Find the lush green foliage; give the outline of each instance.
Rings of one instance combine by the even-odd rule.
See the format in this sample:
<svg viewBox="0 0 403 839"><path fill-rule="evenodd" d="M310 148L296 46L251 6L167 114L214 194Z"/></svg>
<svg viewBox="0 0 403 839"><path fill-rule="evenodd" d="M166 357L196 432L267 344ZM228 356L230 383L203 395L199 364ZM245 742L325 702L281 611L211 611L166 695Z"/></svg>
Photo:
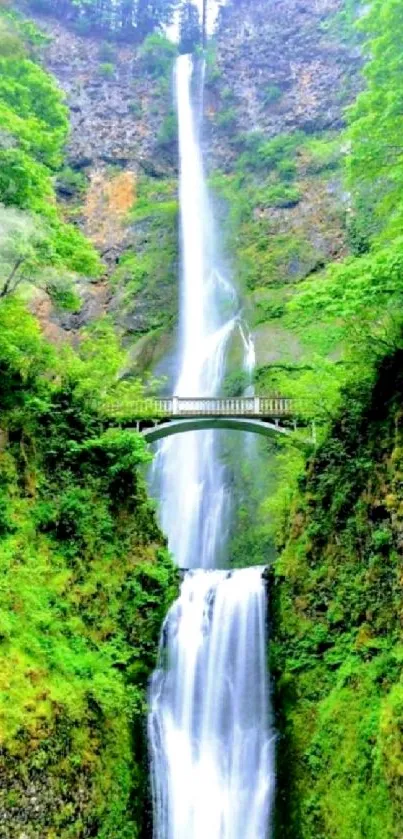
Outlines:
<svg viewBox="0 0 403 839"><path fill-rule="evenodd" d="M137 319L132 329L140 335L162 328L172 328L177 309L176 281L177 267L177 229L178 209L176 183L170 180L157 180L151 177L144 176L138 183L136 199L132 213L134 227L136 246L124 255L113 277L113 283L122 293L122 307L126 313L132 312Z"/></svg>
<svg viewBox="0 0 403 839"><path fill-rule="evenodd" d="M18 301L10 298L0 304L0 429L0 561L2 582L0 588L0 725L2 792L2 809L17 833L32 821L43 837L85 836L90 826L99 836L134 837L146 820L147 782L142 721L148 676L154 662L161 621L176 590L176 576L165 549L138 469L150 459L142 439L133 432L108 429L107 405L140 393L137 382L120 382L118 374L125 362L112 329L104 322L84 337L79 357L67 350L58 355L42 338L37 324ZM33 811L25 792L27 785L35 791L40 807Z"/></svg>
<svg viewBox="0 0 403 839"><path fill-rule="evenodd" d="M131 839L150 832L148 775L144 723L148 677L155 663L160 626L177 588L177 579L147 496L143 472L151 459L142 439L132 431L116 430L114 416L144 392L138 380L121 375L129 367L127 354L121 350L113 325L106 317L81 333L78 352L59 345L57 352L43 338L36 320L25 311L24 300L31 284L47 292L57 304L74 310L80 307L74 288L75 274L97 275L100 262L93 248L76 227L64 223L57 207L55 191L74 197L85 192L86 178L62 164L68 132L67 112L59 89L36 61L42 41L35 28L3 10L0 19L0 113L3 125L0 140L0 580L0 806L10 834L40 835L44 839L96 835L101 839Z"/></svg>
<svg viewBox="0 0 403 839"><path fill-rule="evenodd" d="M346 226L353 256L341 263L329 266L322 275L304 283L290 305L302 327L320 317L324 325L337 322L344 332L347 359L353 375L361 367L365 356L372 365L374 353L381 355L392 346L400 344L400 329L403 288L402 239L401 233L402 211L402 196L401 130L403 125L399 98L403 77L400 46L402 21L398 4L391 0L381 3L374 1L364 18L359 21L359 29L366 34L369 59L364 71L367 85L348 112L349 125L346 135L349 150L346 159L347 176L353 199L347 210Z"/></svg>
<svg viewBox="0 0 403 839"><path fill-rule="evenodd" d="M277 833L283 837L318 839L332 835L335 839L400 837L402 830L401 770L402 764L402 661L400 611L402 576L401 551L402 521L401 489L403 473L401 415L403 392L401 351L381 363L374 386L371 377L345 392L339 416L300 484L301 496L295 500L291 523L282 523L286 546L275 567L272 661L276 682L276 699L281 737L279 751L279 799Z"/></svg>
<svg viewBox="0 0 403 839"><path fill-rule="evenodd" d="M99 260L94 250L77 228L64 223L56 207L53 180L55 172L62 166L64 146L68 135L67 111L63 103L62 96L51 77L29 57L27 52L35 36L35 30L28 29L19 19L3 12L0 16L0 112L2 127L0 142L0 206L17 208L23 212L10 214L9 221L3 226L1 246L3 267L0 282L0 293L9 293L15 282L37 282L38 270L52 269L52 282L42 282L42 287L57 288L61 270L64 274L59 296L61 302L66 290L66 270L94 276L99 272ZM10 51L10 40L17 45L14 50ZM70 304L75 305L70 293Z"/></svg>
<svg viewBox="0 0 403 839"><path fill-rule="evenodd" d="M277 836L309 839L365 837L396 839L402 834L402 650L401 645L402 431L402 284L401 197L402 161L400 94L403 78L400 44L402 27L400 3L374 0L358 28L367 35L366 88L350 109L346 149L347 178L352 197L347 213L346 227L353 255L303 283L287 310L296 330L301 328L310 344L322 350L295 383L295 392L318 393L318 381L322 386L322 410L331 420L324 440L304 477L300 465L288 466L269 508L275 513L282 550L273 578L273 633L272 654L280 735ZM336 357L324 361L325 333L334 331ZM325 366L327 380L319 375Z"/></svg>
<svg viewBox="0 0 403 839"><path fill-rule="evenodd" d="M381 236L387 240L401 233L403 214L402 190L403 174L401 159L403 122L402 107L402 82L403 72L401 50L403 31L403 21L399 4L396 0L373 0L364 19L359 22L367 42L366 46L370 59L364 71L367 83L366 88L351 108L349 115L350 123L349 136L352 146L349 162L350 180L354 196L363 195L377 215Z"/></svg>
<svg viewBox="0 0 403 839"><path fill-rule="evenodd" d="M274 538L282 552L273 569L272 652L279 744L278 836L296 839L400 839L402 832L401 578L403 449L400 412L403 397L400 311L402 302L401 161L402 20L398 0L375 0L359 27L368 41L367 87L350 110L346 143L336 136L236 134L237 100L214 61L214 45L207 50L208 84L224 104L212 119L221 141L227 140L234 162L211 176L219 205L229 211L227 234L241 288L253 313L252 321L268 358L256 371L257 392L276 389L308 400L302 413L304 421L317 420L321 445L304 476L304 460L298 448L261 445L232 476L231 465L239 455L239 440L228 441L223 454L239 505L229 548L234 566L274 559ZM0 311L0 634L0 774L8 780L3 805L17 835L22 829L19 812L48 839L97 835L102 839L128 839L151 831L143 810L147 797L142 719L147 678L153 665L160 623L176 588L176 579L151 510L140 471L149 458L138 435L111 428L115 405L121 411L143 390L136 380L121 375L129 366L107 319L82 334L78 354L63 348L57 357L12 292L31 281L73 309L77 303L69 286L60 285L60 271L96 274L97 258L77 229L64 224L55 205L54 185L68 196L85 191L85 180L62 164L68 129L61 93L38 64L31 46L38 36L17 19L3 14L0 35L0 163L1 236ZM139 179L131 220L135 246L120 260L112 281L132 332L145 338L171 329L176 320L177 202L175 181L160 176L157 169ZM105 36L145 39L138 53L138 66L150 84L166 86L177 48L155 29L167 20L175 4L62 0L56 12L84 32L100 29ZM291 225L306 194L339 177L343 148L351 198L344 227L352 255L329 267L303 228ZM171 161L176 139L175 119L169 113L157 137L160 159ZM197 42L195 8L188 2L182 16L182 50ZM333 24L350 41L357 3L349 0ZM106 78L115 74L115 48L105 41L99 51L99 72ZM228 393L242 392L246 382L235 365L225 384ZM269 106L282 96L282 90L273 83L261 94ZM28 786L42 804L38 815L25 792ZM54 2L30 0L35 7L55 13ZM395 352L381 367L377 360L392 348ZM140 119L141 105L132 103L133 114Z"/></svg>

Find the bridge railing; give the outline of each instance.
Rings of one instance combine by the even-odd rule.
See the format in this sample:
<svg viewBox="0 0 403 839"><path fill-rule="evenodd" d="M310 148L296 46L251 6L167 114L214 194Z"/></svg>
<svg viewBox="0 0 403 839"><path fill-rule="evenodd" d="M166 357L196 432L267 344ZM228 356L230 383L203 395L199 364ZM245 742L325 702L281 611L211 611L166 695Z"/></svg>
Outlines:
<svg viewBox="0 0 403 839"><path fill-rule="evenodd" d="M126 417L129 412L131 418L140 420L147 418L153 419L168 418L217 416L281 418L293 416L297 410L297 401L289 398L274 395L264 397L196 398L173 397L165 398L147 398L135 400L129 407L112 404L108 405L108 412L115 416L121 416L124 411Z"/></svg>

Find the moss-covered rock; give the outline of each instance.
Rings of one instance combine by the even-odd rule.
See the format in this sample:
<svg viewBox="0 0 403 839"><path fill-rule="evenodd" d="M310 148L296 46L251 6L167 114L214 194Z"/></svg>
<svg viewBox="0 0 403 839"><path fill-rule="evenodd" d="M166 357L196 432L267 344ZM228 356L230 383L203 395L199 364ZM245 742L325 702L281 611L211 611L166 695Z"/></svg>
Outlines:
<svg viewBox="0 0 403 839"><path fill-rule="evenodd" d="M150 803L145 725L148 678L155 665L160 629L167 610L177 592L177 573L169 557L149 499L142 471L150 459L142 438L134 432L111 429L99 409L99 395L95 366L100 362L103 382L113 377L113 336L106 336L102 358L92 344L87 346L88 380L78 359L66 356L60 366L33 319L13 300L1 306L0 470L0 835L6 839L68 839L96 835L102 839L148 836L150 831Z"/></svg>
<svg viewBox="0 0 403 839"><path fill-rule="evenodd" d="M401 502L403 471L403 438L402 415L403 396L402 351L386 359L377 372L375 385L368 381L345 392L341 415L309 466L275 572L272 659L276 688L279 766L277 836L309 839L365 837L380 839L400 837L403 828L401 786L403 768L402 727L402 641L401 628L403 512Z"/></svg>

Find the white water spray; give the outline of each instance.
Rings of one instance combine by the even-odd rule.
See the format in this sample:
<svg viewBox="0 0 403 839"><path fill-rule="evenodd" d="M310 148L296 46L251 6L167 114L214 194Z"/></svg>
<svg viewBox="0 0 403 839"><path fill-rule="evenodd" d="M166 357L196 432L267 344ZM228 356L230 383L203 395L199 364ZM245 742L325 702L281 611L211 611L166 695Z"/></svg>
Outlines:
<svg viewBox="0 0 403 839"><path fill-rule="evenodd" d="M266 675L265 593L261 568L250 568L232 573L223 571L190 571L183 584L181 596L168 615L163 632L159 667L153 678L149 731L154 763L154 797L156 828L155 834L158 839L263 839L268 833L268 817L273 785L273 742L268 729L269 700Z"/></svg>
<svg viewBox="0 0 403 839"><path fill-rule="evenodd" d="M149 739L151 752L155 839L267 839L274 780L273 740L270 728L266 649L266 594L261 567L230 572L211 570L222 563L227 539L227 500L223 469L218 456L216 432L187 432L161 444L154 466L160 474L162 523L179 566L188 570L182 586L181 595L168 614L162 633L159 664L150 687ZM254 363L254 342L239 325L237 295L229 282L217 268L211 211L206 189L191 93L193 70L191 57L182 55L177 62L177 92L180 156L180 191L182 246L182 278L180 368L175 393L183 397L214 396L219 390L225 368L226 349L234 329L239 327L244 347L244 369L251 374Z"/></svg>

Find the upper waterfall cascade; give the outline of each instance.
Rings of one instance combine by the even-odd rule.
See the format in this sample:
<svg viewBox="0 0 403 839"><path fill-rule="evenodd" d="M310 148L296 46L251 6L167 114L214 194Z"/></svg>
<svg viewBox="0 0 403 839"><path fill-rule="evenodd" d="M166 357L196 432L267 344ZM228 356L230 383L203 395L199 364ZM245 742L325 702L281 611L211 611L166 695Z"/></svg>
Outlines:
<svg viewBox="0 0 403 839"><path fill-rule="evenodd" d="M161 523L168 535L170 547L180 567L191 569L185 576L180 596L168 614L162 632L159 664L150 686L149 740L151 752L155 839L267 839L274 782L274 764L266 656L266 593L261 567L228 572L215 570L224 559L227 540L229 499L219 452L217 431L190 432L161 442L153 467L160 480ZM239 329L244 347L244 369L252 373L254 362L254 343L239 319L237 295L220 264L215 243L213 216L207 193L192 90L195 75L191 56L180 56L176 69L176 91L179 129L182 272L180 318L180 360L175 392L177 397L199 398L217 395L225 372L227 346L235 329Z"/></svg>

